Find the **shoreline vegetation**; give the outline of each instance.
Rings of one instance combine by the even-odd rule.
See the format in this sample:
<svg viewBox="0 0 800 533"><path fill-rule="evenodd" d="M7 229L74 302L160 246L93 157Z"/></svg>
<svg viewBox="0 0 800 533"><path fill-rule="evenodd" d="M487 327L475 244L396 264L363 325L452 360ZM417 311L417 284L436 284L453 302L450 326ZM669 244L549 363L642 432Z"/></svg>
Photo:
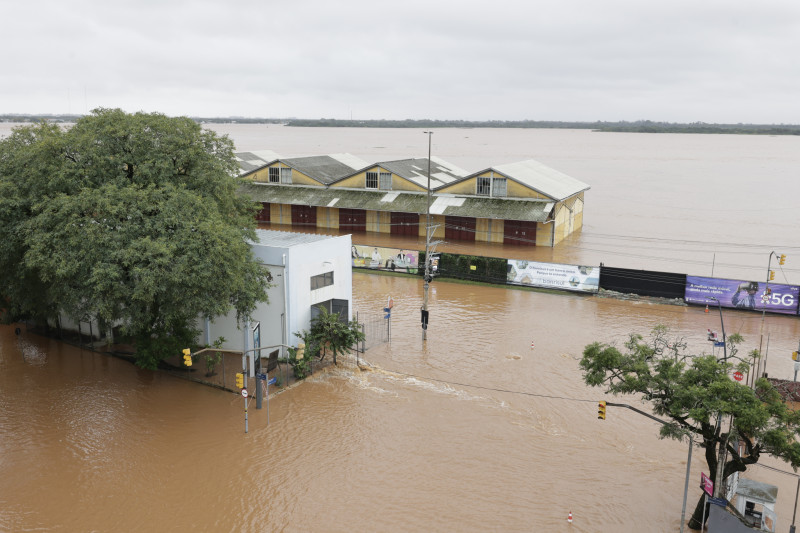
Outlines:
<svg viewBox="0 0 800 533"><path fill-rule="evenodd" d="M506 121L493 120L485 121L411 119L401 120L362 120L271 118L225 117L189 117L199 123L278 124L290 127L336 127L359 128L459 128L463 129L478 128L561 129L587 129L600 132L723 134L758 135L800 135L800 125L784 124L716 124L700 122L686 123L676 123L645 120L608 122L604 121L587 122L573 121L538 121L534 120ZM72 114L0 114L0 122L25 123L33 123L41 121L65 123L73 123L83 115Z"/></svg>

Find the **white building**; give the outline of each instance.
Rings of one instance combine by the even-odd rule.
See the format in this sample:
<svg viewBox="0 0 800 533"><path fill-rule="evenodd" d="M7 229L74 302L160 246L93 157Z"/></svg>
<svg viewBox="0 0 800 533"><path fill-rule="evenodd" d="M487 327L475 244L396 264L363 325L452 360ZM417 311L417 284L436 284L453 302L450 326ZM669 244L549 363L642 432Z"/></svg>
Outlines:
<svg viewBox="0 0 800 533"><path fill-rule="evenodd" d="M287 356L285 345L297 346L300 341L295 333L303 329L308 330L312 319L319 313L318 306L323 305L328 311L338 313L350 321L352 314L352 282L351 235L332 236L264 230L256 230L258 242L252 244L254 256L268 268L271 274L273 287L268 290L269 303L259 303L252 315L252 321L247 324L237 324L235 310L226 316L204 321L198 343L209 345L221 337L225 337L224 350L247 351L254 347L253 328L259 325L261 346L281 348L283 357Z"/></svg>

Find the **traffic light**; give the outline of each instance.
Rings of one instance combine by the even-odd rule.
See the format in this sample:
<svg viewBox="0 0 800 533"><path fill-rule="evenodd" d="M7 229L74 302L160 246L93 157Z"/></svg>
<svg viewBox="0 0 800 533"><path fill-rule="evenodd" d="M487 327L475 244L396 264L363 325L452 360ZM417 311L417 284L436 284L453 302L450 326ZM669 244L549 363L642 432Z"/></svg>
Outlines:
<svg viewBox="0 0 800 533"><path fill-rule="evenodd" d="M601 400L598 404L598 419L606 420L606 402Z"/></svg>
<svg viewBox="0 0 800 533"><path fill-rule="evenodd" d="M183 354L184 362L185 366L192 366L193 362L192 363L191 349L187 348L182 350Z"/></svg>
<svg viewBox="0 0 800 533"><path fill-rule="evenodd" d="M236 373L235 377L236 379L236 387L242 389L244 388L244 374L242 373Z"/></svg>
<svg viewBox="0 0 800 533"><path fill-rule="evenodd" d="M421 318L422 328L423 330L427 330L429 315L429 311L425 310L421 310Z"/></svg>
<svg viewBox="0 0 800 533"><path fill-rule="evenodd" d="M792 358L794 361L798 361L798 351L793 351L792 354Z"/></svg>
<svg viewBox="0 0 800 533"><path fill-rule="evenodd" d="M769 273L769 281L774 280L775 276L775 272L770 270Z"/></svg>
<svg viewBox="0 0 800 533"><path fill-rule="evenodd" d="M780 265L784 265L785 263L786 256L785 254L781 254L779 257L779 263Z"/></svg>

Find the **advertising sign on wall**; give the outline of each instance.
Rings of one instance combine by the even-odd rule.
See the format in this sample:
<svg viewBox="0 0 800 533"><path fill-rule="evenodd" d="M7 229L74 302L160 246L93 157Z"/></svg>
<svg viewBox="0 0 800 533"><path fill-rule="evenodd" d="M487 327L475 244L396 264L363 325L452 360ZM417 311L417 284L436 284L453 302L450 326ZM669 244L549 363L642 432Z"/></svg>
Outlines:
<svg viewBox="0 0 800 533"><path fill-rule="evenodd" d="M584 292L597 292L599 288L599 267L595 267L549 263L543 263L520 260L508 260L507 280L509 283L561 289Z"/></svg>
<svg viewBox="0 0 800 533"><path fill-rule="evenodd" d="M798 296L800 292L800 287L791 285L769 284L769 294L765 295L766 288L765 283L747 281L687 276L685 295L685 302L703 305L716 305L715 301L708 299L712 297L718 299L722 307L745 309L787 314L798 314Z"/></svg>
<svg viewBox="0 0 800 533"><path fill-rule="evenodd" d="M418 268L418 251L412 250L379 247L359 245L352 245L351 249L352 267L399 271L405 271L409 273L416 273Z"/></svg>

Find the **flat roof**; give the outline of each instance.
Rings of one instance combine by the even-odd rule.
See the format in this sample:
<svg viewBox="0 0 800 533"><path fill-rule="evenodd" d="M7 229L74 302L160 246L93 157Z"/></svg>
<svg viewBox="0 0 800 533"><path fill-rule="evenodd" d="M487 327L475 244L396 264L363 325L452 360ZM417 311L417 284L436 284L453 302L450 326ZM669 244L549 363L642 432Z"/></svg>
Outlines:
<svg viewBox="0 0 800 533"><path fill-rule="evenodd" d="M307 244L335 238L337 236L299 233L272 230L256 229L256 235L258 239L257 244L265 246L288 248L299 245Z"/></svg>

